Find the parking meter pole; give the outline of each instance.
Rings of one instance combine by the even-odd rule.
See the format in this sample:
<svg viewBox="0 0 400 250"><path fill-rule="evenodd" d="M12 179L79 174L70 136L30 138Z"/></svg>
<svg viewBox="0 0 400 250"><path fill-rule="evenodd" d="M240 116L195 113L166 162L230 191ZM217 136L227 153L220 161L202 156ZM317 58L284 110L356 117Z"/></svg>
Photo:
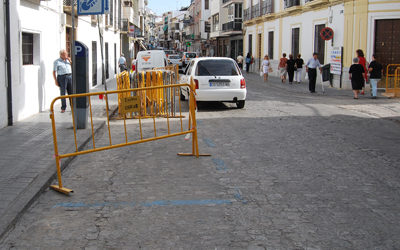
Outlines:
<svg viewBox="0 0 400 250"><path fill-rule="evenodd" d="M89 70L88 47L84 44L76 40L74 45L76 53L75 60L76 73L75 71L76 81L76 94L89 93L89 79L88 74ZM88 108L89 106L88 97L78 97L74 103L76 108L75 109L75 115L76 127L79 129L86 129L88 122Z"/></svg>
<svg viewBox="0 0 400 250"><path fill-rule="evenodd" d="M75 64L76 66L75 57L75 12L74 6L75 1L73 0L71 2L71 19L72 29L71 40L70 44L71 48L72 72L72 94L76 94L76 69ZM76 100L72 99L72 103L69 105L73 105L73 110L76 110ZM76 113L75 111L75 115L76 117ZM75 116L75 120L76 122L76 118Z"/></svg>

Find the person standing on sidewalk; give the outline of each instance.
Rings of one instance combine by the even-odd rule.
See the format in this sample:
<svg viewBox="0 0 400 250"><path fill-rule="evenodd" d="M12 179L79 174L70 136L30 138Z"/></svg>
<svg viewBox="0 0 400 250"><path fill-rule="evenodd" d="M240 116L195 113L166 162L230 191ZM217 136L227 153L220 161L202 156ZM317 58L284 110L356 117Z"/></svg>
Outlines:
<svg viewBox="0 0 400 250"><path fill-rule="evenodd" d="M240 69L242 70L243 68L243 61L244 59L242 55L240 53L237 58L237 62Z"/></svg>
<svg viewBox="0 0 400 250"><path fill-rule="evenodd" d="M292 84L293 83L294 73L296 69L296 66L295 61L292 54L289 55L289 60L287 62L287 69L289 80L289 84Z"/></svg>
<svg viewBox="0 0 400 250"><path fill-rule="evenodd" d="M353 91L354 95L354 99L358 99L358 95L359 91L363 88L364 84L365 73L364 69L360 63L359 65L359 59L360 58L356 57L353 59L353 63L355 64L351 65L351 66L349 70L349 78L351 81Z"/></svg>
<svg viewBox="0 0 400 250"><path fill-rule="evenodd" d="M278 66L278 70L280 74L281 81L283 84L286 80L287 67L287 63L288 59L286 57L286 53L283 53L282 58L281 58Z"/></svg>
<svg viewBox="0 0 400 250"><path fill-rule="evenodd" d="M383 68L381 64L380 63L376 61L376 59L375 55L372 55L372 60L369 66L368 70L370 74L370 80L372 91L372 98L375 99L377 98L377 85L378 81L382 78L383 70Z"/></svg>
<svg viewBox="0 0 400 250"><path fill-rule="evenodd" d="M296 65L295 78L295 83L296 81L299 85L301 82L302 72L303 64L304 66L304 61L301 57L301 54L298 54L297 59L295 61Z"/></svg>
<svg viewBox="0 0 400 250"><path fill-rule="evenodd" d="M60 89L60 95L63 96L67 93L72 95L72 79L71 60L68 56L68 54L66 50L61 50L60 53L60 58L54 61L53 66L53 77L55 81L56 87L57 85ZM64 113L66 109L66 101L63 97L63 99L61 99L62 106L61 107L61 113Z"/></svg>
<svg viewBox="0 0 400 250"><path fill-rule="evenodd" d="M267 82L268 80L268 75L270 67L270 64L268 55L266 55L265 54L264 59L262 63L263 74L264 78L264 82Z"/></svg>
<svg viewBox="0 0 400 250"><path fill-rule="evenodd" d="M318 67L321 73L322 70L321 65L318 59L318 55L317 53L313 53L313 58L312 58L307 62L306 67L306 72L308 73L309 83L309 89L310 93L315 93L316 80L317 76L317 69Z"/></svg>
<svg viewBox="0 0 400 250"><path fill-rule="evenodd" d="M127 68L126 64L126 60L123 53L122 53L119 59L119 64L120 72L122 72L126 70Z"/></svg>
<svg viewBox="0 0 400 250"><path fill-rule="evenodd" d="M248 53L245 60L246 64L246 73L249 73L251 61L252 61L252 58L250 53Z"/></svg>
<svg viewBox="0 0 400 250"><path fill-rule="evenodd" d="M356 53L359 60L359 64L363 66L364 70L364 72L367 72L367 62L364 56L363 50L359 49L355 51L357 52ZM364 95L365 93L364 89L365 87L365 83L369 82L368 81L368 76L369 75L365 74L365 82L363 86L363 90L362 88L361 94Z"/></svg>

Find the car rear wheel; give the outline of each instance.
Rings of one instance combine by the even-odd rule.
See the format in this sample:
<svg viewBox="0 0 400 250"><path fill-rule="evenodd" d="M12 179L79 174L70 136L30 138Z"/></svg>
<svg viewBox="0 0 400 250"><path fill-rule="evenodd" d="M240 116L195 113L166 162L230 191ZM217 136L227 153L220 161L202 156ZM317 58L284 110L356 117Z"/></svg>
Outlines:
<svg viewBox="0 0 400 250"><path fill-rule="evenodd" d="M245 104L245 100L240 100L239 102L238 100L236 104L238 109L240 109L244 108Z"/></svg>

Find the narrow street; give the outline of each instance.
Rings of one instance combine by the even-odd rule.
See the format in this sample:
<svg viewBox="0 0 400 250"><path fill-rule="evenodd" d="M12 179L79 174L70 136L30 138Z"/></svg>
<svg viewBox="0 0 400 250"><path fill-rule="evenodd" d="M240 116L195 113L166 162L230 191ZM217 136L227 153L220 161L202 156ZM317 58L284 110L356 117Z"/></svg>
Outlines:
<svg viewBox="0 0 400 250"><path fill-rule="evenodd" d="M74 189L72 196L65 196L47 189L28 210L13 229L0 242L0 249L52 249L59 247L66 249L400 249L400 182L399 154L400 136L400 105L397 99L379 98L373 101L366 96L354 101L351 91L327 88L324 94L318 84L317 94L309 94L306 82L299 85L282 85L275 77L265 84L257 74L247 74L246 78L248 94L244 109L236 109L234 104L200 103L197 115L199 134L200 153L211 153L211 157L194 158L177 156L177 152L188 152L192 145L183 136L80 156L73 160L63 173L64 186ZM114 120L112 126L116 140L124 138L123 120ZM108 132L105 127L96 139L108 138Z"/></svg>

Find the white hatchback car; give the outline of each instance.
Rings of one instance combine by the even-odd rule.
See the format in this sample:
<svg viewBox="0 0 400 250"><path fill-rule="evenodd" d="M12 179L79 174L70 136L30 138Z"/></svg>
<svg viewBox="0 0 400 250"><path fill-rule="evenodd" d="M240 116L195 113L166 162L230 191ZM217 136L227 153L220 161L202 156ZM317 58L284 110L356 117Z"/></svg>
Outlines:
<svg viewBox="0 0 400 250"><path fill-rule="evenodd" d="M233 59L224 57L203 57L193 59L185 70L184 74L181 78L181 83L190 83L191 78L194 80L196 89L196 101L210 101L231 102L236 103L238 108L244 108L246 96L247 93L245 80L237 64ZM189 89L186 87L181 87L181 100L188 99L189 93Z"/></svg>
<svg viewBox="0 0 400 250"><path fill-rule="evenodd" d="M181 56L180 56L177 54L170 54L169 56L168 54L168 58L167 56L169 62L175 65L177 64L180 67L182 67L182 60Z"/></svg>

